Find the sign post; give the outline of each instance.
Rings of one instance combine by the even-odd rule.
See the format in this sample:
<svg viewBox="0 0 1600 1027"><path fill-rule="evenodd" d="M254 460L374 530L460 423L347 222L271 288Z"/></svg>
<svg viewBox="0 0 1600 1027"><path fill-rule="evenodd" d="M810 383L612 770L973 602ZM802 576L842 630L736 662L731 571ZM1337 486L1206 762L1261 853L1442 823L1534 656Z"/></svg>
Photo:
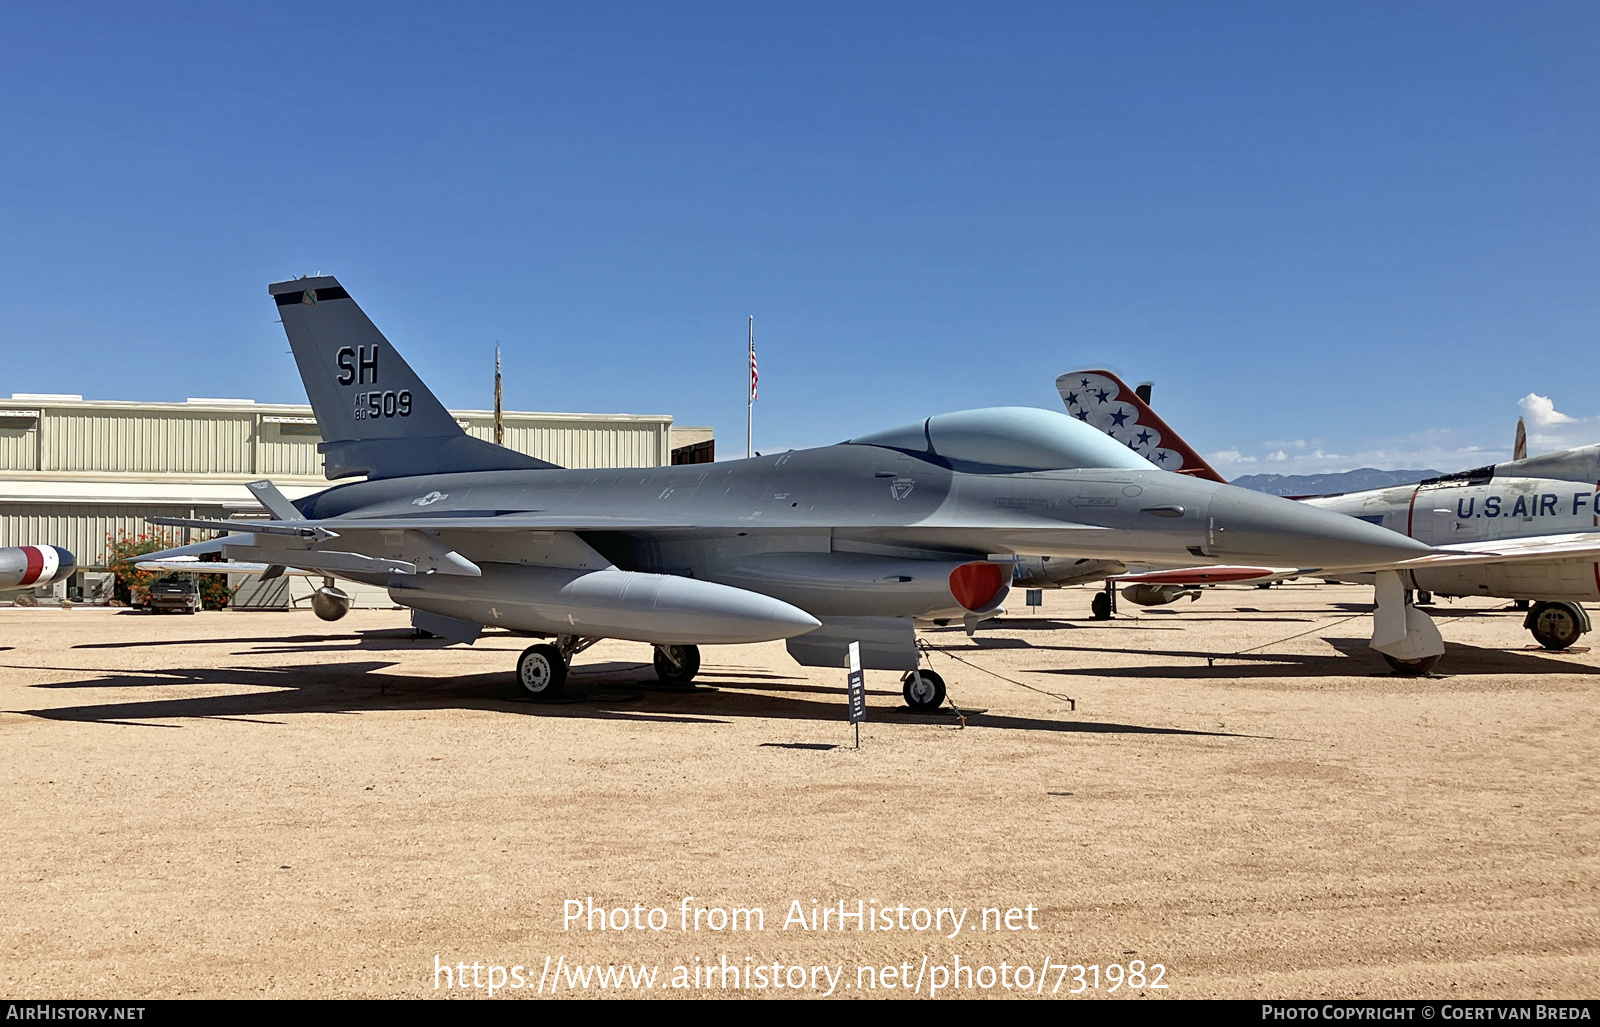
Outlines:
<svg viewBox="0 0 1600 1027"><path fill-rule="evenodd" d="M861 667L859 642L850 642L849 647L849 667L847 681L848 687L849 719L855 730L855 748L860 749L859 723L864 719L865 705L864 674Z"/></svg>

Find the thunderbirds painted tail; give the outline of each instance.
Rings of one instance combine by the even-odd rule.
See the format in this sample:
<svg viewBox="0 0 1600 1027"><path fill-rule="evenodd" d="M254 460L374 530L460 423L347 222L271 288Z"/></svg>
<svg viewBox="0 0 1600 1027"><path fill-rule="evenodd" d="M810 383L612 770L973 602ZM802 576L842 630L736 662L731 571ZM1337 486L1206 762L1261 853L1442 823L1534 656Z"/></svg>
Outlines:
<svg viewBox="0 0 1600 1027"><path fill-rule="evenodd" d="M445 472L548 468L556 466L467 435L335 278L330 276L273 283L268 288L276 303L324 441L319 448L324 454L328 479L364 475L376 479Z"/></svg>
<svg viewBox="0 0 1600 1027"><path fill-rule="evenodd" d="M1108 370L1090 370L1064 374L1057 378L1056 386L1070 414L1122 442L1159 468L1222 483L1227 481L1186 443L1128 386Z"/></svg>

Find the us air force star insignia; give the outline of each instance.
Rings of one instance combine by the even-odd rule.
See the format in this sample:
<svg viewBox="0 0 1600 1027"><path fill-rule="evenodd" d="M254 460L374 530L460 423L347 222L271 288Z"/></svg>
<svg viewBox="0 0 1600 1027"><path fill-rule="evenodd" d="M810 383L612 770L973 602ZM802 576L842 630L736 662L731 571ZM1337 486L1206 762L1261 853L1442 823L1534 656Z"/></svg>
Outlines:
<svg viewBox="0 0 1600 1027"><path fill-rule="evenodd" d="M902 500L908 496L913 491L915 484L914 480L905 478L896 478L890 485L890 490L893 497L896 501Z"/></svg>
<svg viewBox="0 0 1600 1027"><path fill-rule="evenodd" d="M315 294L315 290L309 289L304 291L302 298L302 303L309 307L315 307L317 300Z"/></svg>
<svg viewBox="0 0 1600 1027"><path fill-rule="evenodd" d="M441 493L437 491L433 491L428 494L413 501L413 505L421 507L430 505L444 499L448 498L448 494Z"/></svg>

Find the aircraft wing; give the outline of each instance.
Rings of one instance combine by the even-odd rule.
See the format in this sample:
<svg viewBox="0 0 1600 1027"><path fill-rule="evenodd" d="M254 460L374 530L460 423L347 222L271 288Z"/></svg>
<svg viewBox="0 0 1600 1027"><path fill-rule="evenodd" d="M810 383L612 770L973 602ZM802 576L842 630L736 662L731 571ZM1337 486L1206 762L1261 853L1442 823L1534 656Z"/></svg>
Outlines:
<svg viewBox="0 0 1600 1027"><path fill-rule="evenodd" d="M1246 566L1214 565L1208 566L1151 571L1113 576L1112 580L1118 583L1139 583L1173 585L1258 584L1315 573L1315 569Z"/></svg>
<svg viewBox="0 0 1600 1027"><path fill-rule="evenodd" d="M226 532L286 535L309 538L347 531L444 530L505 530L574 531L709 529L776 530L816 529L814 520L759 514L734 515L692 511L636 515L584 512L526 511L456 511L446 514L338 517L315 520L223 520L157 517L146 519L153 524ZM998 509L978 522L967 516L954 519L936 514L913 523L887 524L866 520L855 523L832 521L829 527L850 530L893 530L905 528L975 531L1035 530L1104 532L1116 529Z"/></svg>
<svg viewBox="0 0 1600 1027"><path fill-rule="evenodd" d="M210 573L264 574L275 565L261 562L223 561L205 561L178 557L169 559L137 560L134 565L137 570L152 571ZM279 565L279 574L323 578L326 573Z"/></svg>
<svg viewBox="0 0 1600 1027"><path fill-rule="evenodd" d="M374 532L401 533L426 549L445 549L436 541L463 532L505 532L577 535L588 532L690 533L710 529L734 529L750 534L815 529L815 523L788 520L780 514L768 517L711 517L664 512L650 516L535 511L336 518L292 521L263 520L233 521L178 518L150 518L151 523L236 533L144 556L144 561L223 552L224 547L261 546L260 556L311 570L415 574L418 567L409 555L384 567L349 550L372 549ZM969 553L978 560L990 553L1024 553L1069 558L1101 558L1108 543L1122 538L1119 530L1034 515L1023 511L997 510L980 518L932 516L910 524L835 524L830 529L837 540ZM477 569L455 557L465 573L476 575Z"/></svg>
<svg viewBox="0 0 1600 1027"><path fill-rule="evenodd" d="M1364 568L1373 570L1388 569L1421 569L1434 567L1555 561L1572 562L1600 562L1600 532L1578 532L1574 533L1453 544L1438 548L1434 553L1404 561L1392 567Z"/></svg>
<svg viewBox="0 0 1600 1027"><path fill-rule="evenodd" d="M1338 568L1336 574L1342 578L1357 574L1391 570L1397 571L1483 565L1499 565L1535 562L1600 562L1600 532L1573 533L1457 544L1415 558L1383 564ZM1326 568L1282 568L1212 565L1120 575L1113 579L1119 582L1178 585L1199 585L1233 583L1264 583L1302 576L1319 577L1329 575Z"/></svg>

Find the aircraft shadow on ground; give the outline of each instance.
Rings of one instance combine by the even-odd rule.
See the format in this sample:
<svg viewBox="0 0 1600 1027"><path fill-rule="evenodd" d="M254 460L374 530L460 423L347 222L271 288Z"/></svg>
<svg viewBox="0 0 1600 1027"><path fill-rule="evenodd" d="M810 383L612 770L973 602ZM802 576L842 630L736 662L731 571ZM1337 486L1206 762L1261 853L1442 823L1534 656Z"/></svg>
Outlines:
<svg viewBox="0 0 1600 1027"><path fill-rule="evenodd" d="M121 649L172 646L209 645L258 645L291 646L294 651L307 651L302 644L324 643L323 652L357 648L382 650L393 649L438 649L454 644L447 639L416 636L411 629L381 629L350 634L280 635L257 637L240 637L236 636L187 639L144 640L79 644L71 647L76 650Z"/></svg>
<svg viewBox="0 0 1600 1027"><path fill-rule="evenodd" d="M1255 678L1393 676L1403 680L1429 680L1396 675L1370 646L1368 638L1324 638L1337 654L1262 652L1231 654L1191 650L1143 649L1033 645L1033 651L1099 652L1148 657L1212 660L1212 665L1172 665L1150 664L1128 667L1031 667L1028 672L1079 677L1192 679L1197 680ZM1444 658L1439 665L1439 675L1446 678L1479 675L1511 675L1524 676L1558 674L1600 675L1600 668L1523 650L1511 651L1447 642Z"/></svg>
<svg viewBox="0 0 1600 1027"><path fill-rule="evenodd" d="M618 663L575 665L564 696L544 703L518 697L509 671L460 675L450 678L387 673L397 662L377 661L250 668L189 667L152 672L107 670L80 680L33 685L45 689L160 689L175 686L244 687L269 690L217 696L179 697L11 711L50 720L137 726L181 726L148 722L211 718L273 725L273 717L297 713L352 714L390 710L472 709L533 716L688 724L729 723L741 717L848 724L845 688L832 689L793 678L776 684L769 673L712 668L716 685L681 692L658 685L650 668ZM1154 734L1230 737L1254 736L1143 725L1038 718L984 713L968 715L966 727L1048 732ZM952 714L919 715L876 707L868 715L877 723L958 724ZM872 689L868 695L899 696L899 691ZM75 672L77 668L39 667L30 669Z"/></svg>

